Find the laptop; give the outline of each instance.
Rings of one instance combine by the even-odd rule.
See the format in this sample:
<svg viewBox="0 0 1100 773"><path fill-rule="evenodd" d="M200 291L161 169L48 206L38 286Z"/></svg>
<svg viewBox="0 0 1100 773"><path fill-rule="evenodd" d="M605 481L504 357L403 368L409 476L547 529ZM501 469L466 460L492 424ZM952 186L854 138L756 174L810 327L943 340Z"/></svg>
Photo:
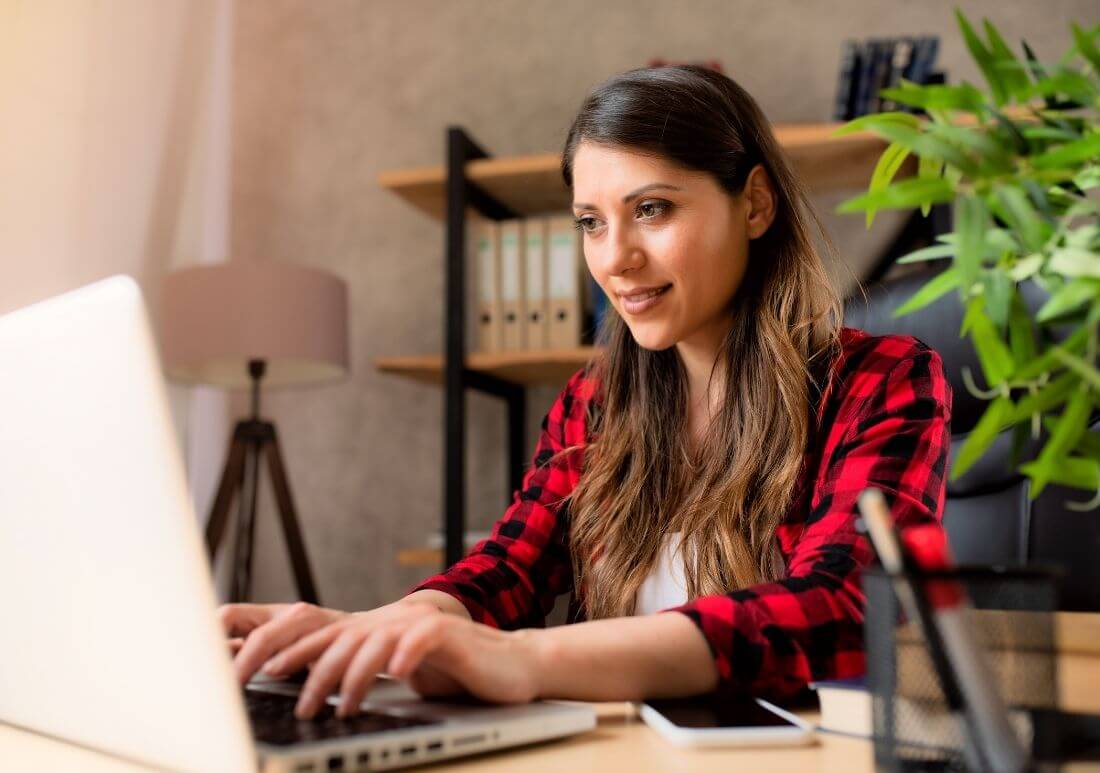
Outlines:
<svg viewBox="0 0 1100 773"><path fill-rule="evenodd" d="M595 712L587 705L551 702L502 707L462 699L446 702L422 700L401 681L385 680L369 693L357 718L334 717L335 695L317 719L299 722L292 715L298 683L257 677L242 689L235 679L226 638L215 613L217 605L211 572L188 491L153 337L139 288L130 277L114 277L0 317L0 579L6 623L0 626L0 721L158 767L199 771L316 771L396 768L580 733L596 726Z"/></svg>

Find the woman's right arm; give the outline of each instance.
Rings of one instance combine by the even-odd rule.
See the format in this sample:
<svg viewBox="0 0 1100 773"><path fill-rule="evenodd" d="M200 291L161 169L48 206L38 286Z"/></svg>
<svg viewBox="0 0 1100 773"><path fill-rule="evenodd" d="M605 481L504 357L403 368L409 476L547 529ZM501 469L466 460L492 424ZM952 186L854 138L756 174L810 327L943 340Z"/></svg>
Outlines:
<svg viewBox="0 0 1100 773"><path fill-rule="evenodd" d="M475 545L465 557L443 572L414 586L413 595L429 590L447 595L462 605L473 621L506 630L542 626L557 597L572 590L573 572L568 536L568 518L560 502L571 494L580 475L579 451L561 455L565 448L585 444L587 431L587 410L596 386L583 369L575 373L555 400L544 419L531 465L524 475L521 489L513 493L513 502L495 524L489 537Z"/></svg>

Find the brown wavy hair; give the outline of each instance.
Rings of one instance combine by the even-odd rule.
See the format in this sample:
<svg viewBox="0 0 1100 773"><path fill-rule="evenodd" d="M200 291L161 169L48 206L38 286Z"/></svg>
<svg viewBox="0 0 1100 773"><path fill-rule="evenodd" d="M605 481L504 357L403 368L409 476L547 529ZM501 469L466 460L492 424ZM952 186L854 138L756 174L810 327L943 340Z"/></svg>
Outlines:
<svg viewBox="0 0 1100 773"><path fill-rule="evenodd" d="M807 224L814 223L830 255L836 251L755 100L729 77L696 65L635 69L606 80L585 99L566 137L561 169L567 187L573 188L572 160L581 141L657 156L687 169L710 173L730 196L740 194L754 165L763 164L776 193L776 215L767 233L751 241L745 277L728 306L731 324L714 366L725 374L723 403L694 456L686 443L688 388L686 373L675 346L657 352L642 348L610 304L596 339L601 351L587 366L600 385L588 416L590 441L584 448L583 475L566 501L575 584L588 619L632 615L637 591L657 561L665 536L679 530L689 599L779 578L785 569L774 537L798 485L804 452L813 430L812 403L817 364L827 367L839 349L842 303L830 284Z"/></svg>

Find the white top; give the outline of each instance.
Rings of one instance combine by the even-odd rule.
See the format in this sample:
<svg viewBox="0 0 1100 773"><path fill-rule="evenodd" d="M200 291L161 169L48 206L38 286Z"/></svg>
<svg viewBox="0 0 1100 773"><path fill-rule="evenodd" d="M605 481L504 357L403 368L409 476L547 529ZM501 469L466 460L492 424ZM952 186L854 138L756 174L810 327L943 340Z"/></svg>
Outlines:
<svg viewBox="0 0 1100 773"><path fill-rule="evenodd" d="M667 608L688 602L683 562L676 555L681 536L681 532L674 532L667 536L656 563L636 594L635 615L651 614Z"/></svg>

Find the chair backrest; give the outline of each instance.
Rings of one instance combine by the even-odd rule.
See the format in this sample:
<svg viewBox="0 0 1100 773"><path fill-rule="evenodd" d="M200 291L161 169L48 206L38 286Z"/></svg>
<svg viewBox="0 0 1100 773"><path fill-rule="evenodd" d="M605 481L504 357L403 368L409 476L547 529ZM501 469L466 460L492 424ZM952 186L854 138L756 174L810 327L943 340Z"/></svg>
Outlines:
<svg viewBox="0 0 1100 773"><path fill-rule="evenodd" d="M1061 596L1063 609L1100 609L1100 507L1083 513L1066 507L1066 502L1089 499L1085 492L1049 485L1036 500L1030 499L1030 481L1011 466L1012 432L1003 432L964 476L949 482L943 520L953 551L960 562L1007 565L1030 563L1056 565L1065 573ZM989 403L969 392L962 374L968 368L978 386L984 386L979 359L968 337L959 337L964 310L954 291L913 313L895 318L892 313L935 274L917 273L883 281L866 289L866 299L860 296L847 300L844 324L875 334L908 334L916 337L940 353L953 393L949 470L956 455ZM1019 285L1026 306L1033 315L1049 296L1033 282ZM1020 460L1032 458L1045 440L1045 434L1026 443Z"/></svg>

